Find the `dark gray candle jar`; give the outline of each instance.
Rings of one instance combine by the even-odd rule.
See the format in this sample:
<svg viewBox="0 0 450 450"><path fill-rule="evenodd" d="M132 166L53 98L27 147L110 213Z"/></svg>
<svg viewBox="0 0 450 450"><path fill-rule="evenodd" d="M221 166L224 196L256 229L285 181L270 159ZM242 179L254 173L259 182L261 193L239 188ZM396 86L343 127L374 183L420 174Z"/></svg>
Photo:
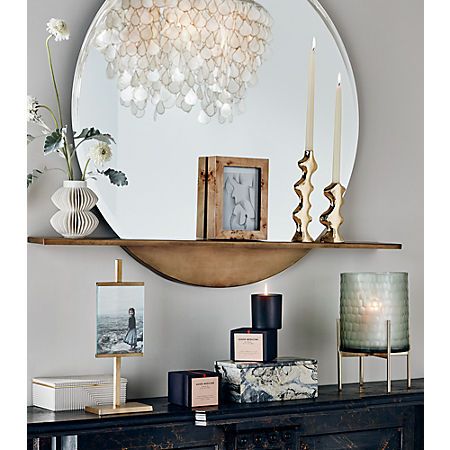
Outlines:
<svg viewBox="0 0 450 450"><path fill-rule="evenodd" d="M252 328L257 329L282 329L282 294L270 294L252 294L251 297L252 324Z"/></svg>

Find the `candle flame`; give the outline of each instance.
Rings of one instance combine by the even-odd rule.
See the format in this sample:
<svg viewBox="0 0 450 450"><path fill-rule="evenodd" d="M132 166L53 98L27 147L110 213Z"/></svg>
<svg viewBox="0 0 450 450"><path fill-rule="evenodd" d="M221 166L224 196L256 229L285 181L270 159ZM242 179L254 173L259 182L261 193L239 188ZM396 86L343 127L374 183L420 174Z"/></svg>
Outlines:
<svg viewBox="0 0 450 450"><path fill-rule="evenodd" d="M268 289L267 284L266 282L264 289L264 295L268 295Z"/></svg>
<svg viewBox="0 0 450 450"><path fill-rule="evenodd" d="M367 309L370 311L375 313L376 312L380 311L382 308L382 303L377 300L373 300L367 305Z"/></svg>
<svg viewBox="0 0 450 450"><path fill-rule="evenodd" d="M317 38L313 37L312 42L312 50L315 51L316 47L316 39Z"/></svg>
<svg viewBox="0 0 450 450"><path fill-rule="evenodd" d="M341 73L338 73L338 81L337 82L339 87L341 84Z"/></svg>

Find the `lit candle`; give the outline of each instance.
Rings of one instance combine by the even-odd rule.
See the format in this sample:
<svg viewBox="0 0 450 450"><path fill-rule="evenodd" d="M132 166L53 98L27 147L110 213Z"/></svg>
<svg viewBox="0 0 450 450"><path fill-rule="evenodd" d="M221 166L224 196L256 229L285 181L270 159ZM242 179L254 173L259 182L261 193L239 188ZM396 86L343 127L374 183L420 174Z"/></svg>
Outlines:
<svg viewBox="0 0 450 450"><path fill-rule="evenodd" d="M341 75L339 72L336 93L335 117L334 138L333 156L333 160L332 183L339 183L340 181L341 148L342 122L342 96L341 79Z"/></svg>
<svg viewBox="0 0 450 450"><path fill-rule="evenodd" d="M362 317L366 328L365 332L369 335L373 335L377 333L378 329L378 325L381 320L382 322L382 304L378 300L374 299L374 300L369 301L368 305L362 306ZM360 292L359 294L362 299L363 297L363 293Z"/></svg>
<svg viewBox="0 0 450 450"><path fill-rule="evenodd" d="M315 38L313 38L309 61L308 80L308 88L307 111L306 136L306 150L313 150L313 143L314 121L314 105L315 83L315 72L316 68L315 55L316 42Z"/></svg>
<svg viewBox="0 0 450 450"><path fill-rule="evenodd" d="M251 297L252 324L252 328L257 329L282 329L282 294L278 294L268 293L267 286L265 284L265 294L252 294Z"/></svg>

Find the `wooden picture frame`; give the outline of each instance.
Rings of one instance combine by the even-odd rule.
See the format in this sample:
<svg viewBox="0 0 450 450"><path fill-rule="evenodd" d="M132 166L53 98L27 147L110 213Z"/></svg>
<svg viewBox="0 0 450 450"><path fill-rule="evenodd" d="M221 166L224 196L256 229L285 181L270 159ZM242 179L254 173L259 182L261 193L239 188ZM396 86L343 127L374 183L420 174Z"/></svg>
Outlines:
<svg viewBox="0 0 450 450"><path fill-rule="evenodd" d="M136 357L142 357L144 354L144 328L145 324L144 319L144 309L145 299L144 282L127 282L120 281L116 282L96 282L97 294L97 302L96 335L96 352L95 357L100 358ZM109 299L100 299L102 294L105 298L105 292L101 293L102 288L112 288L112 286L120 290L115 293L116 297L122 289L142 287L142 291L133 293L137 301L125 303L121 300L119 301L124 303L125 310L134 309L135 324L141 324L136 326L137 340L140 338L139 333L142 333L142 344L141 351L133 351L129 350L125 351L108 351L104 350L100 351L99 337L104 334L99 328L101 322L99 317L101 316L100 309L104 307L100 305L100 301L102 301L104 305ZM123 312L123 325L124 327L123 334L125 334L126 325L128 317ZM136 313L138 313L138 317L136 318ZM143 317L139 317L140 313ZM106 328L104 324L102 328Z"/></svg>
<svg viewBox="0 0 450 450"><path fill-rule="evenodd" d="M198 174L197 222L197 239L224 239L267 240L268 214L268 187L269 159L214 156L199 157Z"/></svg>

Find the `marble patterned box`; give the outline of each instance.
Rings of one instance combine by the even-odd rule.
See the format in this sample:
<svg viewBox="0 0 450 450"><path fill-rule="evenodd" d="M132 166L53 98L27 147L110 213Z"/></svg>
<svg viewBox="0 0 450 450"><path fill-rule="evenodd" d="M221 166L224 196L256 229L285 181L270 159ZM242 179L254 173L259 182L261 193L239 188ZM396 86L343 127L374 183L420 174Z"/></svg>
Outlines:
<svg viewBox="0 0 450 450"><path fill-rule="evenodd" d="M267 363L255 362L215 361L215 367L221 378L221 385L223 397L227 400L239 403L249 403L314 398L318 396L318 379L317 360L292 357L281 357Z"/></svg>

